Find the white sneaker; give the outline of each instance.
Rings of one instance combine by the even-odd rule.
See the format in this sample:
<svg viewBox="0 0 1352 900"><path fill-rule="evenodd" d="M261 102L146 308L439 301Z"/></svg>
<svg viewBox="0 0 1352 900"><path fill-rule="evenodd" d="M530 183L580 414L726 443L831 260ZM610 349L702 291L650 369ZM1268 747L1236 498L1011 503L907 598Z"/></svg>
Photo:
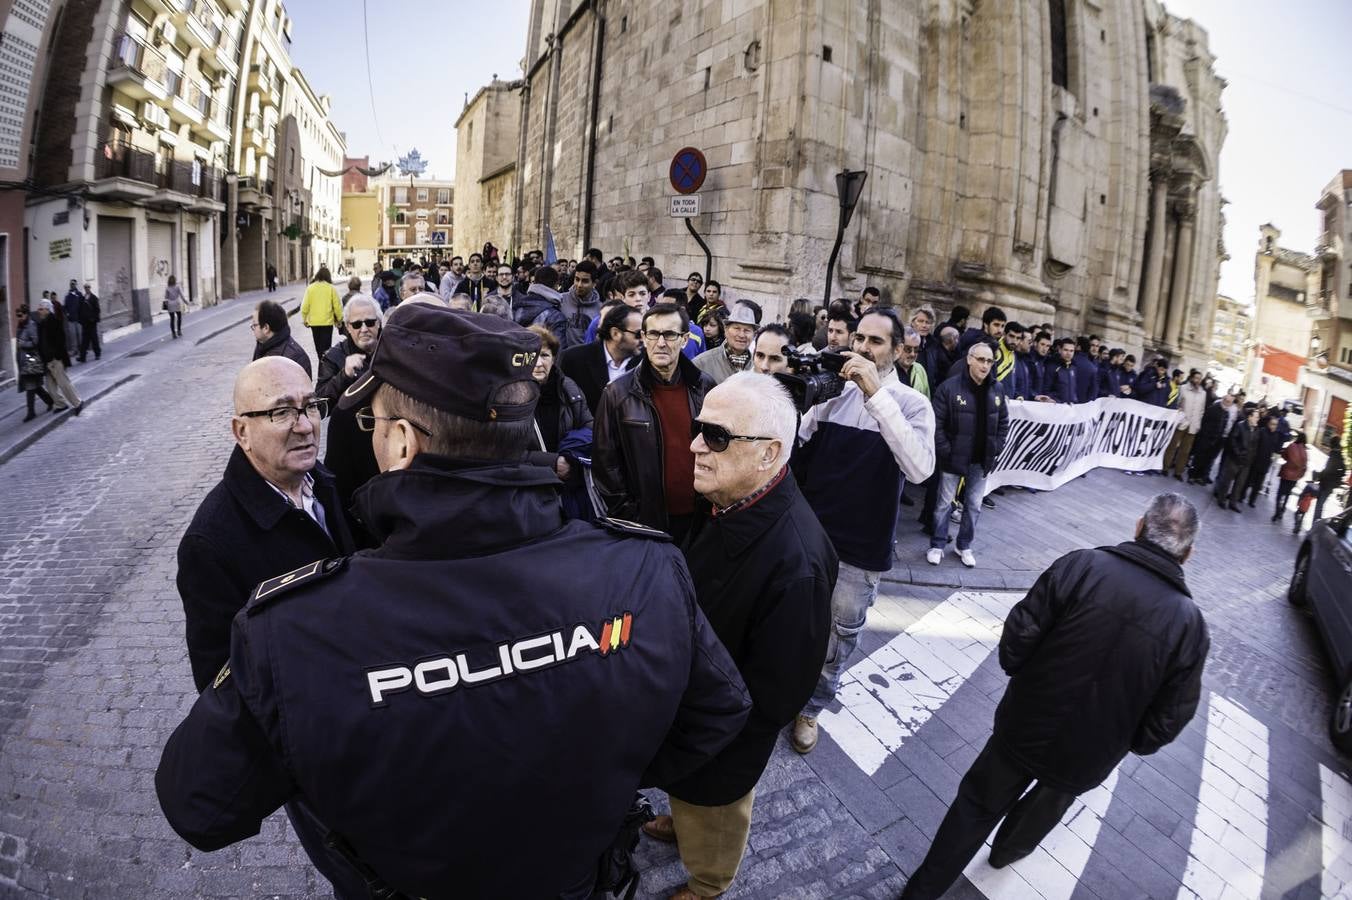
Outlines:
<svg viewBox="0 0 1352 900"><path fill-rule="evenodd" d="M931 548L927 551L926 558L928 563L935 566L940 565L943 555L943 550L938 548Z"/></svg>
<svg viewBox="0 0 1352 900"><path fill-rule="evenodd" d="M969 549L957 551L963 565L969 568L974 568L976 565L976 561L973 552Z"/></svg>

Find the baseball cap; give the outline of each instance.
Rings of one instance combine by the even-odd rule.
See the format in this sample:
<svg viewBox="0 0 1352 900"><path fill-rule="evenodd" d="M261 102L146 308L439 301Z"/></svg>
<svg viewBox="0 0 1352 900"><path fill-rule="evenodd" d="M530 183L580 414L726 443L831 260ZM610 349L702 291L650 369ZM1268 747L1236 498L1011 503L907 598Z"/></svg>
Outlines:
<svg viewBox="0 0 1352 900"><path fill-rule="evenodd" d="M384 382L414 399L451 414L479 421L512 421L532 417L539 393L532 373L541 344L539 336L501 317L452 310L445 307L421 303L400 305L387 317L367 372L344 392L338 404L342 410L367 405L376 388ZM513 405L493 402L501 389L518 381L536 386L530 401Z"/></svg>

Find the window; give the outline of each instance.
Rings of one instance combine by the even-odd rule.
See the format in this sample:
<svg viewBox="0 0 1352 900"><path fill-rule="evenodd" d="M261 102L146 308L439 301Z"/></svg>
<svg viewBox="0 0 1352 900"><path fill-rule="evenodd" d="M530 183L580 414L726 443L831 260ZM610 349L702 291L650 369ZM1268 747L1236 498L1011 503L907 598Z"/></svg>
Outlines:
<svg viewBox="0 0 1352 900"><path fill-rule="evenodd" d="M416 198L418 202L423 203L428 202L429 193L428 189L424 188L417 189Z"/></svg>
<svg viewBox="0 0 1352 900"><path fill-rule="evenodd" d="M448 215L444 212L439 212L437 215L437 220L436 224L441 225L445 225L449 224L449 219Z"/></svg>
<svg viewBox="0 0 1352 900"><path fill-rule="evenodd" d="M1069 89L1069 62L1066 5L1066 0L1049 0L1049 11L1052 73L1052 83L1064 89Z"/></svg>
<svg viewBox="0 0 1352 900"><path fill-rule="evenodd" d="M396 246L404 246L406 243L406 239L407 233L405 229L396 229L393 233L393 241Z"/></svg>
<svg viewBox="0 0 1352 900"><path fill-rule="evenodd" d="M440 205L448 205L450 202L450 190L447 188L438 189L437 202Z"/></svg>
<svg viewBox="0 0 1352 900"><path fill-rule="evenodd" d="M408 204L408 189L405 187L396 187L394 194L394 202L397 204Z"/></svg>
<svg viewBox="0 0 1352 900"><path fill-rule="evenodd" d="M404 212L400 211L401 212L396 213L395 220L395 224L401 225L406 224L406 216Z"/></svg>

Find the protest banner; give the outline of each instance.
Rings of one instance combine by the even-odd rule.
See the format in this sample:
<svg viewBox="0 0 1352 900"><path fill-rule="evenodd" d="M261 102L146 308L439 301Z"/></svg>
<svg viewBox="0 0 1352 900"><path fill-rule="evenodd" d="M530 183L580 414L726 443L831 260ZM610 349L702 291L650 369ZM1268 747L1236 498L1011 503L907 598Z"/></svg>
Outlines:
<svg viewBox="0 0 1352 900"><path fill-rule="evenodd" d="M988 491L1001 486L1016 485L1049 491L1098 466L1133 471L1161 469L1164 451L1183 413L1125 398L1102 398L1083 404L1059 404L1014 400L1009 402L1009 429L1005 445L985 484Z"/></svg>

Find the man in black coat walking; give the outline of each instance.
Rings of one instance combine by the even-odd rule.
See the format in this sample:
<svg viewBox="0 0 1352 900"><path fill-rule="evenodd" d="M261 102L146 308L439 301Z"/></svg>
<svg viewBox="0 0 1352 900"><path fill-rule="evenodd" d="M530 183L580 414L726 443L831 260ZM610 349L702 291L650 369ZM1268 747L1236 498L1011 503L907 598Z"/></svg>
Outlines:
<svg viewBox="0 0 1352 900"><path fill-rule="evenodd" d="M667 787L673 812L646 825L644 831L658 840L676 841L690 878L686 887L672 896L681 900L718 896L728 889L736 875L749 836L754 789L771 754L778 734L810 699L824 661L831 624L831 601L839 564L831 542L801 492L787 465L798 421L788 392L770 376L746 372L735 374L710 391L694 424L695 489L715 506L712 517L703 519L687 541L685 553L700 606L744 679L754 705L744 728L721 752L694 773Z"/></svg>
<svg viewBox="0 0 1352 900"><path fill-rule="evenodd" d="M344 392L366 372L384 323L378 303L365 295L354 295L343 308L346 336L320 358L315 390L316 396L326 401L329 420L325 465L335 478L340 507L346 515L351 509L356 490L379 473L370 435L358 427L354 410L339 409L338 404Z"/></svg>
<svg viewBox="0 0 1352 900"><path fill-rule="evenodd" d="M1246 488L1248 473L1258 452L1258 409L1247 403L1242 417L1235 422L1225 442L1225 450L1220 475L1216 482L1213 494L1218 504L1235 512L1241 512L1238 502Z"/></svg>
<svg viewBox="0 0 1352 900"><path fill-rule="evenodd" d="M940 897L958 877L999 820L1004 820L991 845L990 864L998 869L1028 855L1053 828L1077 796L1101 784L1128 753L1152 754L1174 740L1196 713L1209 641L1206 625L1185 584L1182 565L1190 556L1199 523L1196 509L1181 495L1166 493L1154 497L1136 526L1135 539L1112 547L1074 551L1053 563L1007 617L999 649L1000 664L1012 678L995 714L994 733L964 777L926 857L905 886L904 900Z"/></svg>

